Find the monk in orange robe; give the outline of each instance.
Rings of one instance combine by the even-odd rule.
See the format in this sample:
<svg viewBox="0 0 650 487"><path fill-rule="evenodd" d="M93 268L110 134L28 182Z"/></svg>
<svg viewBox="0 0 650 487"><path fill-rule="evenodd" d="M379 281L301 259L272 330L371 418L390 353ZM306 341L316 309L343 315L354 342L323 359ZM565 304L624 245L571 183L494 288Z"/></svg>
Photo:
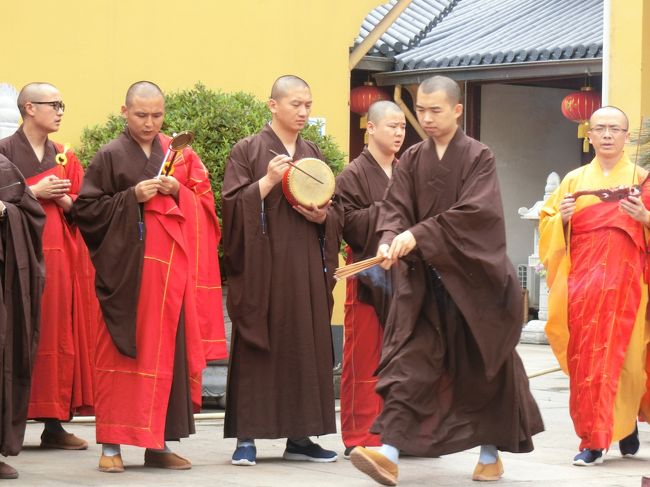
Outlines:
<svg viewBox="0 0 650 487"><path fill-rule="evenodd" d="M164 98L159 86L143 80L129 87L122 113L126 121L126 129L119 137L101 148L90 163L80 194L73 208L73 215L88 245L96 271L96 289L105 325L98 330L95 371L96 438L103 446L98 470L105 472L124 472L119 444L128 444L145 447L145 466L180 470L192 468L190 461L170 451L166 443L194 434L193 413L200 409L202 372L207 360L225 358L227 354L222 314L221 285L217 253L220 234L208 172L197 155L187 147L175 156L172 175L158 175L171 139L160 133L165 111Z"/></svg>
<svg viewBox="0 0 650 487"><path fill-rule="evenodd" d="M27 183L45 211L46 221L43 237L43 248L46 270L46 281L42 301L42 317L41 336L33 372L32 387L29 401L28 418L44 420L46 425L41 437L41 447L74 450L82 450L88 447L87 442L64 430L60 421L67 421L76 413L92 413L93 398L92 383L92 360L95 332L99 322L99 308L92 283L94 276L87 249L77 228L71 222L69 212L80 188L83 176L83 168L73 152L48 139L48 134L58 131L65 107L58 89L49 83L31 83L22 88L17 103L24 122L16 133L0 141L0 150L24 175Z"/></svg>
<svg viewBox="0 0 650 487"><path fill-rule="evenodd" d="M546 267L549 289L549 318L545 329L560 364L570 379L570 411L576 432L580 439L579 452L572 461L574 465L582 466L602 463L604 453L613 441L618 441L621 455L635 455L639 448L636 420L640 412L647 419L648 407L642 399L647 389L645 375L647 332L646 326L647 284L646 241L650 218L650 187L645 180L648 172L634 165L623 151L629 127L627 116L616 107L605 107L595 111L590 120L589 138L597 155L591 163L570 172L547 201L540 214L540 257ZM622 198L606 197L603 201L595 194L580 195L580 192L619 187ZM630 191L633 184L640 187Z"/></svg>
<svg viewBox="0 0 650 487"><path fill-rule="evenodd" d="M343 456L347 459L355 446L381 446L380 437L369 431L377 416L381 412L383 401L375 391L377 380L375 373L381 356L383 328L390 304L391 285L389 273L377 266L347 280L344 319L345 326L341 383L341 437L346 448ZM402 110L389 100L373 103L368 112L368 144L359 156L348 165L337 178L337 194L344 210L343 237L347 244L348 264L375 256L379 238L375 231L379 210L396 161L395 155L400 149L404 140L406 122Z"/></svg>

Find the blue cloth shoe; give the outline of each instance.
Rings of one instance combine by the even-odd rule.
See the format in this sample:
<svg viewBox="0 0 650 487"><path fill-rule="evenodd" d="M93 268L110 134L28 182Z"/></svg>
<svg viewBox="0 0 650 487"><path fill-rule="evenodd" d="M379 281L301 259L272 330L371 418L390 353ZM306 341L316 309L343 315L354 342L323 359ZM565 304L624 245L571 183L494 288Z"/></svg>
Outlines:
<svg viewBox="0 0 650 487"><path fill-rule="evenodd" d="M299 445L287 438L286 448L282 457L286 460L320 462L320 463L335 462L337 459L337 455L335 451L326 450L314 443L304 446Z"/></svg>
<svg viewBox="0 0 650 487"><path fill-rule="evenodd" d="M575 456L572 463L577 466L590 466L603 463L603 455L602 450L594 449L583 449L580 453Z"/></svg>
<svg viewBox="0 0 650 487"><path fill-rule="evenodd" d="M621 455L625 457L630 457L635 455L638 451L640 447L640 443L638 435L638 426L636 426L634 432L619 441L619 447Z"/></svg>
<svg viewBox="0 0 650 487"><path fill-rule="evenodd" d="M241 446L237 447L232 456L231 462L233 465L246 466L252 466L256 465L256 447L251 445L247 446Z"/></svg>

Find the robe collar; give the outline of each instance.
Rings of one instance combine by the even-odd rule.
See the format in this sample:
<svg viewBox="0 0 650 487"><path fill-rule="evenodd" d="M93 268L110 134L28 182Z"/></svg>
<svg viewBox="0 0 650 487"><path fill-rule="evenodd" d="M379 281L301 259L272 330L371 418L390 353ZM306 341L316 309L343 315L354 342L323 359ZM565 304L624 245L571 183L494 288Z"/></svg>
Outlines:
<svg viewBox="0 0 650 487"><path fill-rule="evenodd" d="M279 154L284 154L289 155L289 152L272 128L269 122L262 128L261 134L271 139L270 148ZM306 156L306 152L304 149L304 141L299 133L296 142L296 147L295 152L292 158L296 161ZM271 159L276 156L270 153Z"/></svg>
<svg viewBox="0 0 650 487"><path fill-rule="evenodd" d="M429 213L439 199L439 195L444 193L448 185L448 177L454 166L460 162L458 160L460 156L462 143L466 136L463 131L458 127L454 135L450 141L442 159L438 157L434 140L430 137L422 143L422 149L420 157L424 157L427 159L423 164L432 164L434 169L426 171L430 176L427 182L428 191L422 193L419 206L422 212L417 218L421 218Z"/></svg>
<svg viewBox="0 0 650 487"><path fill-rule="evenodd" d="M125 143L126 150L130 157L144 165L142 175L143 180L150 179L156 177L160 169L164 155L160 133L153 139L150 157L148 159L146 154L138 142L133 137L130 133L128 127L125 127L122 137Z"/></svg>
<svg viewBox="0 0 650 487"><path fill-rule="evenodd" d="M21 125L16 132L17 139L19 148L24 154L26 158L17 162L25 177L31 177L52 168L56 165L55 157L57 153L57 149L54 143L48 138L46 138L43 159L39 161L34 150L26 136L23 125Z"/></svg>

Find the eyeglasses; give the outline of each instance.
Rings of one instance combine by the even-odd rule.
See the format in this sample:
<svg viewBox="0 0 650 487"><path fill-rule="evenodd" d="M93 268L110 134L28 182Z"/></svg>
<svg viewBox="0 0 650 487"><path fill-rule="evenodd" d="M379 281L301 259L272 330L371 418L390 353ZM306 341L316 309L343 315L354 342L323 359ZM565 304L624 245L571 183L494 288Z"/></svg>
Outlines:
<svg viewBox="0 0 650 487"><path fill-rule="evenodd" d="M60 109L63 113L65 110L65 105L63 101L51 101L47 102L37 101L31 101L32 104L48 105L58 112Z"/></svg>
<svg viewBox="0 0 650 487"><path fill-rule="evenodd" d="M598 135L604 135L608 130L610 134L614 136L627 132L627 129L622 128L617 126L607 126L599 125L589 129L589 131Z"/></svg>

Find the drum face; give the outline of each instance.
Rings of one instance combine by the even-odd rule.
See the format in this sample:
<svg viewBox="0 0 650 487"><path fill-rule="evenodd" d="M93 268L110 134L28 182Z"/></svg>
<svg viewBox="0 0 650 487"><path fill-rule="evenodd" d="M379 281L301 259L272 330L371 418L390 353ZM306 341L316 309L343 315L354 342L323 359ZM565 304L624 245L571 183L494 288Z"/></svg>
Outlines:
<svg viewBox="0 0 650 487"><path fill-rule="evenodd" d="M308 175L293 167L288 169L283 178L283 190L286 198L292 206L299 205L308 207L313 204L320 207L326 204L331 198L334 192L335 186L335 178L333 172L326 163L318 159L312 158L306 158L296 161L294 164L301 169L310 174Z"/></svg>

